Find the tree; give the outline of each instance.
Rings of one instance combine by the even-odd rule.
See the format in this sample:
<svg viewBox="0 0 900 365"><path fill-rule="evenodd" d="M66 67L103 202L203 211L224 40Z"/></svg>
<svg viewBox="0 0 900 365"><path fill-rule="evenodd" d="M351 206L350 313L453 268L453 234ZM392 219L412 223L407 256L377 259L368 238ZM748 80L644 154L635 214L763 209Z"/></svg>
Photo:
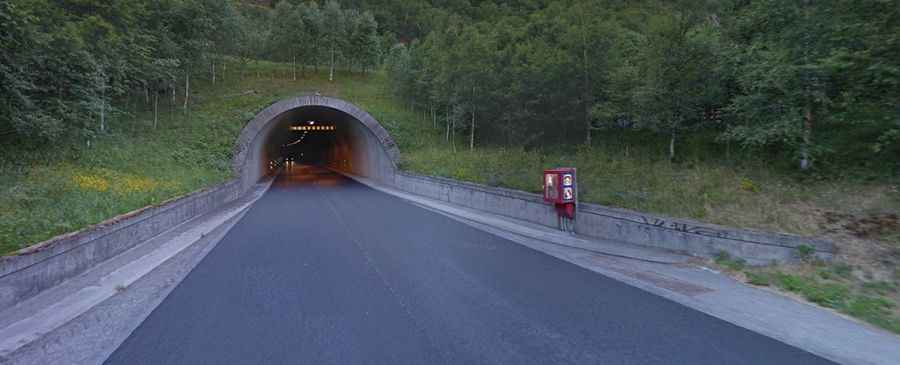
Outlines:
<svg viewBox="0 0 900 365"><path fill-rule="evenodd" d="M334 81L336 58L340 50L345 49L344 45L347 41L347 20L345 17L345 13L338 2L333 0L329 0L325 5L322 12L324 20L320 23L323 27L322 35L325 42L328 46L330 58L330 62L329 81Z"/></svg>
<svg viewBox="0 0 900 365"><path fill-rule="evenodd" d="M714 27L701 12L687 8L671 9L651 17L644 37L642 49L636 61L639 80L631 94L638 108L633 114L640 126L669 134L669 160L675 159L675 147L678 134L695 127L702 121L703 112L707 107L719 104L723 94L721 81L717 73L718 69L716 51L719 47Z"/></svg>
<svg viewBox="0 0 900 365"><path fill-rule="evenodd" d="M307 28L300 10L292 4L288 2L280 2L276 5L272 19L273 17L272 37L274 53L278 60L283 61L290 62L293 80L297 80L297 56L306 39L305 35Z"/></svg>
<svg viewBox="0 0 900 365"><path fill-rule="evenodd" d="M364 74L369 68L374 66L377 61L379 42L377 31L378 27L377 23L371 13L367 12L359 13L353 12L349 12L347 18L348 41L345 43L348 47L346 54L351 55L351 70L353 63L357 63Z"/></svg>
<svg viewBox="0 0 900 365"><path fill-rule="evenodd" d="M897 5L891 1L829 2L760 0L736 5L728 22L727 34L735 45L730 54L731 67L736 79L738 91L728 107L735 120L725 137L750 146L780 145L795 153L801 169L808 169L815 159L826 154L831 148L814 137L818 126L831 125L837 127L867 124L889 131L897 120L896 104L900 67L896 62L900 48Z"/></svg>

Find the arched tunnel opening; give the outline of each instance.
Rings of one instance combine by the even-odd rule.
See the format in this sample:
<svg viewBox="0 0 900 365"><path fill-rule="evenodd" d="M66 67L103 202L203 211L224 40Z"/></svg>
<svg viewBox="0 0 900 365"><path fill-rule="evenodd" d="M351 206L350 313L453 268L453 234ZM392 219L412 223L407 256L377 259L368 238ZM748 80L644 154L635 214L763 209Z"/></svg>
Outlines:
<svg viewBox="0 0 900 365"><path fill-rule="evenodd" d="M266 177L285 172L296 174L308 171L336 170L381 181L394 177L399 152L388 132L370 115L354 105L339 99L319 96L306 96L275 103L259 114L244 128L238 142L238 153L235 158L235 168L246 188Z"/></svg>

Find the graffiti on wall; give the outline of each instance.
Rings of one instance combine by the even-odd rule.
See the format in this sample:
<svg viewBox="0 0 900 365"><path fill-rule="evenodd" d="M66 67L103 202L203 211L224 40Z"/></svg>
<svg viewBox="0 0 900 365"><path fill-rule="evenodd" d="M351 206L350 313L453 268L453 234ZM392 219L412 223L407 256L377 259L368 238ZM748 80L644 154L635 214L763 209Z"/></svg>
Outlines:
<svg viewBox="0 0 900 365"><path fill-rule="evenodd" d="M672 221L668 221L655 217L641 216L641 223L657 227L671 229L682 232L719 238L728 238L729 234L728 232L711 229L707 227L695 226L685 223Z"/></svg>

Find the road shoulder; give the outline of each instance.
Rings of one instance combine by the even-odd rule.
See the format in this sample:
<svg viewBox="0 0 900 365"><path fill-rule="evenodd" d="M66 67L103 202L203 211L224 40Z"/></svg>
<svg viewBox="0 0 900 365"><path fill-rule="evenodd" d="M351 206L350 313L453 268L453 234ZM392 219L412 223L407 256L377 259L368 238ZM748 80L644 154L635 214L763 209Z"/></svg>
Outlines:
<svg viewBox="0 0 900 365"><path fill-rule="evenodd" d="M206 255L267 189L269 184L262 184L246 196L214 212L184 223L103 263L80 275L0 313L0 363L41 364L102 363L154 309Z"/></svg>
<svg viewBox="0 0 900 365"><path fill-rule="evenodd" d="M831 360L845 364L897 364L900 358L900 337L886 331L846 317L829 310L795 300L781 294L749 286L716 271L692 262L684 256L671 252L613 242L603 242L563 233L553 233L544 228L507 218L400 191L357 176L348 176L370 187L477 228L660 296L712 316Z"/></svg>

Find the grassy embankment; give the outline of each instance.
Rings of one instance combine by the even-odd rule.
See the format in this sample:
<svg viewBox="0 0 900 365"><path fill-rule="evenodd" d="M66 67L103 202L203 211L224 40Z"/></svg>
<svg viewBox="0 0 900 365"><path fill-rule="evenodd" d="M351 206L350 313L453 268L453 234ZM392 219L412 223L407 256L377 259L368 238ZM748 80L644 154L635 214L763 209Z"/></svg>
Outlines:
<svg viewBox="0 0 900 365"><path fill-rule="evenodd" d="M801 265L774 265L762 268L747 267L743 262L723 255L711 263L740 280L759 286L771 287L900 334L900 225L897 214L900 209L900 196L896 183L886 179L860 179L850 177L835 179L798 175L771 167L764 160L734 163L719 155L712 155L703 145L685 146L681 163L671 163L665 157L664 143L648 144L645 136L637 135L623 138L620 134L615 140L599 137L600 142L591 147L562 152L530 151L518 149L480 148L470 153L461 145L454 154L449 147L440 143L415 151L404 150L404 168L417 172L536 192L540 192L540 181L536 176L542 168L554 166L573 166L578 167L581 197L586 201L676 217L693 219L730 226L824 237L838 244L839 254L834 263L826 264L806 257ZM798 256L808 255L801 251Z"/></svg>
<svg viewBox="0 0 900 365"><path fill-rule="evenodd" d="M179 94L174 106L170 98L160 99L160 117L157 129L153 127L152 107L140 96L116 103L122 110L110 118L109 131L90 140L80 138L40 144L19 141L13 136L0 137L0 254L7 254L57 235L77 230L123 213L150 205L225 181L231 174L230 166L233 144L245 122L270 103L290 96L317 91L330 95L345 95L353 100L378 95L380 91L372 88L367 77L340 73L335 83L329 83L324 72L310 73L296 82L286 78L286 66L261 62L251 65L242 81L237 70L228 74L226 81L213 85L203 79L195 82L189 114L182 109L183 96ZM362 98L347 90L360 90ZM375 99L369 105L384 104Z"/></svg>
<svg viewBox="0 0 900 365"><path fill-rule="evenodd" d="M417 112L407 110L388 94L384 77L341 74L334 83L328 83L324 72L311 73L297 81L290 80L285 66L262 62L253 65L242 81L236 73L229 74L227 82L214 84L198 82L189 116L178 107L163 107L158 129L154 129L148 106L138 98L127 111L111 120L111 132L95 138L89 147L83 140L36 146L2 140L0 152L0 253L8 253L59 234L76 230L120 214L226 180L230 175L231 148L243 124L269 103L291 96L316 91L353 101L374 115L394 136L403 152L402 168L424 174L442 176L534 192L539 190L538 172L546 166L578 166L582 197L585 201L732 226L822 236L837 242L841 251L836 263L828 265L809 259L802 265L747 268L740 262L724 256L715 261L720 267L753 284L772 286L900 333L898 284L900 280L900 230L896 214L900 208L900 194L891 179L825 179L789 174L759 159L731 159L701 143L683 142L679 164L665 160L664 143L649 143L646 135L599 137L593 147L567 151L480 147L471 153L460 143L456 153L442 138L442 130Z"/></svg>

